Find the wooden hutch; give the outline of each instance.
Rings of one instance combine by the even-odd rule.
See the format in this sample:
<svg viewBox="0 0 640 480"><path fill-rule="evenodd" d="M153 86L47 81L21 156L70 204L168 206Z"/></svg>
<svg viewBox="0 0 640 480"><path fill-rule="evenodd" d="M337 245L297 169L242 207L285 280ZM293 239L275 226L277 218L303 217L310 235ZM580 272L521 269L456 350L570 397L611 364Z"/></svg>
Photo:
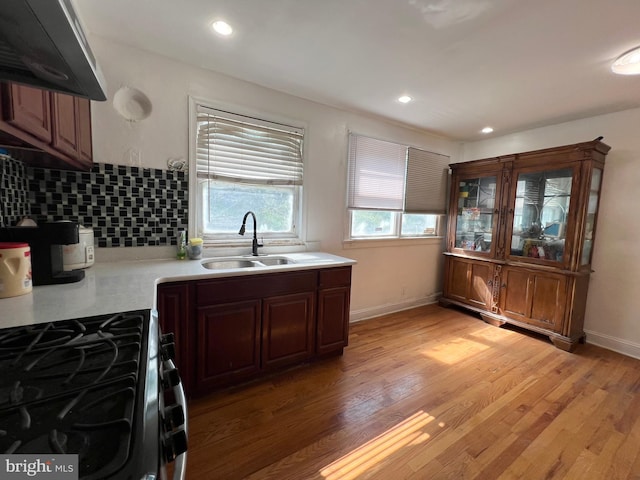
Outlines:
<svg viewBox="0 0 640 480"><path fill-rule="evenodd" d="M461 306L479 313L484 320L495 325L508 323L547 335L557 348L570 351L584 338L583 328L594 238L605 158L610 148L598 139L594 141L449 165L452 171L443 295L440 304Z"/></svg>

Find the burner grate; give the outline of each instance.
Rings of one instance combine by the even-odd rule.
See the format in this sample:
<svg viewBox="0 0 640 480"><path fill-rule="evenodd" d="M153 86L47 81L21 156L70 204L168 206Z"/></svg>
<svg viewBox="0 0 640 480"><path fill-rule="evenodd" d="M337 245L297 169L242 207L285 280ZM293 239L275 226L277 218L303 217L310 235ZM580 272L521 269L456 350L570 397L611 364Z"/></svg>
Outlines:
<svg viewBox="0 0 640 480"><path fill-rule="evenodd" d="M96 317L0 330L0 417L0 454L53 453L63 454L75 453L79 455L80 478L87 480L110 477L118 472L130 459L136 421L135 412L143 386L139 380L145 371L146 353L145 326L148 321L148 312L130 312L123 314Z"/></svg>

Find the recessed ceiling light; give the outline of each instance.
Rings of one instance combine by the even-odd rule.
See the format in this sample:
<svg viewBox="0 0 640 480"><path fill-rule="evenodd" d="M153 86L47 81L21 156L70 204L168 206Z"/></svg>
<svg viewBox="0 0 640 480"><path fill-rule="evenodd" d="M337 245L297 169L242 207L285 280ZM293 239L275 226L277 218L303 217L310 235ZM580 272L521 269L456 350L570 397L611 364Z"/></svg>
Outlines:
<svg viewBox="0 0 640 480"><path fill-rule="evenodd" d="M399 103L400 102L403 103L409 103L411 100L412 102L412 97L411 97L407 95L404 95L398 98Z"/></svg>
<svg viewBox="0 0 640 480"><path fill-rule="evenodd" d="M233 31L232 27L227 23L226 22L221 20L217 20L212 23L212 27L215 31L221 35L226 36L230 36Z"/></svg>
<svg viewBox="0 0 640 480"><path fill-rule="evenodd" d="M640 74L640 47L637 47L619 56L612 65L611 70L615 73L625 75L631 75Z"/></svg>
<svg viewBox="0 0 640 480"><path fill-rule="evenodd" d="M480 131L484 134L488 134L493 132L495 130L491 127L485 127Z"/></svg>

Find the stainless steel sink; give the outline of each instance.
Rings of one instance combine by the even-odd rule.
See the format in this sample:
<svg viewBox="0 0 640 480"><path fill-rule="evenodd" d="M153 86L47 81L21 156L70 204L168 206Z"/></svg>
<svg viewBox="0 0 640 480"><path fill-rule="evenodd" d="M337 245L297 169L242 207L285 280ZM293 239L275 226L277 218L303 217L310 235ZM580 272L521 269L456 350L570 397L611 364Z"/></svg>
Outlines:
<svg viewBox="0 0 640 480"><path fill-rule="evenodd" d="M232 257L225 257L209 259L202 262L203 267L212 270L234 269L243 268L256 268L292 264L296 262L288 258L280 256L274 256L264 255L266 256L246 257L242 258Z"/></svg>
<svg viewBox="0 0 640 480"><path fill-rule="evenodd" d="M205 268L214 270L223 269L250 268L259 266L257 263L249 260L237 259L223 259L219 260L211 260L207 261L202 264Z"/></svg>
<svg viewBox="0 0 640 480"><path fill-rule="evenodd" d="M296 263L291 260L285 257L270 257L267 256L263 257L256 257L256 261L266 266L278 265L282 265Z"/></svg>

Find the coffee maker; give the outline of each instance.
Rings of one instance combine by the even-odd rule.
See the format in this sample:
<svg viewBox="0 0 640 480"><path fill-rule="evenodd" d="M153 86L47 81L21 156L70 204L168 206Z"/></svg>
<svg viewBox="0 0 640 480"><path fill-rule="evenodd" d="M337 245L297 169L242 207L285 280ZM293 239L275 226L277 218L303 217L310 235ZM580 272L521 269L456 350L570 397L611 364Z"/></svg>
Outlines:
<svg viewBox="0 0 640 480"><path fill-rule="evenodd" d="M85 275L84 270L63 271L63 250L61 246L79 243L79 224L72 222L64 221L58 222L43 223L37 226L6 227L0 228L0 241L11 242L26 242L30 246L32 270L33 286L42 285L74 283L83 279Z"/></svg>

